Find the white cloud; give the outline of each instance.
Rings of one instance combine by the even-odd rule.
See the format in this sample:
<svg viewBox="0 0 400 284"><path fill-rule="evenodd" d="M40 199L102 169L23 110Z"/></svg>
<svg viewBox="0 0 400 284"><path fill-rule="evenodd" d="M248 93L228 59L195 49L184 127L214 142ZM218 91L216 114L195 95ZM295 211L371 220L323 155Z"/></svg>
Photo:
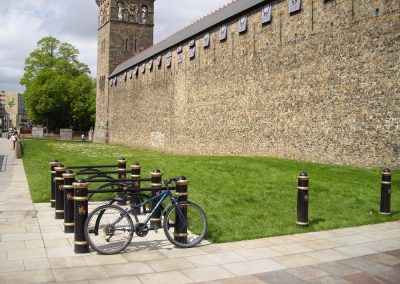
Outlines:
<svg viewBox="0 0 400 284"><path fill-rule="evenodd" d="M23 73L24 61L36 47L37 41L46 36L53 36L64 42L70 43L80 50L80 61L89 65L94 77L96 70L97 42L97 20L98 8L94 0L0 0L0 16L1 20L0 31L0 90L22 92L23 88L18 84ZM155 4L155 29L154 42L158 42L194 21L228 2L228 0L157 0Z"/></svg>

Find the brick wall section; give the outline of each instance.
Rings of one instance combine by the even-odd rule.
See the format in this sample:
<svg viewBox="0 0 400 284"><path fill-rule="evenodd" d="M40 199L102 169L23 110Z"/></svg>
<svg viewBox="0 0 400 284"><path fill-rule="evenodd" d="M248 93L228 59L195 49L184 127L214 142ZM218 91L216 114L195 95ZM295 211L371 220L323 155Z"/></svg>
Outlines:
<svg viewBox="0 0 400 284"><path fill-rule="evenodd" d="M189 48L185 42L183 63L177 64L176 46L173 50L173 67L165 68L166 56L164 52L161 66L124 82L120 80L117 86L110 87L110 94L108 118L110 143L158 149L171 152L207 155L251 155L270 156L326 163L333 163L359 166L400 167L400 33L399 0L334 0L325 2L319 1L303 1L302 12L289 16L287 1L273 1L272 22L264 26L260 24L260 7L245 14L249 16L248 32L239 35L237 31L239 17L228 21L228 39L221 43L218 39L219 26L211 29L211 46L207 49L203 48L202 34L196 38L196 59L189 60Z"/></svg>

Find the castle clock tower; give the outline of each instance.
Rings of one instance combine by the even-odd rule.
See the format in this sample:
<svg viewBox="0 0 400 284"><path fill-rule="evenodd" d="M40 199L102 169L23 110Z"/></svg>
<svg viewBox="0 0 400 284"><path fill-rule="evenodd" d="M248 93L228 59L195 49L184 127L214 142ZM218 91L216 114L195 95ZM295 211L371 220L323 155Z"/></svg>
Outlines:
<svg viewBox="0 0 400 284"><path fill-rule="evenodd" d="M97 77L96 104L96 123L94 137L95 142L107 143L108 139L108 116L109 90L108 77L117 66L135 55L153 45L154 9L154 0L96 0L96 4L99 6L98 29Z"/></svg>

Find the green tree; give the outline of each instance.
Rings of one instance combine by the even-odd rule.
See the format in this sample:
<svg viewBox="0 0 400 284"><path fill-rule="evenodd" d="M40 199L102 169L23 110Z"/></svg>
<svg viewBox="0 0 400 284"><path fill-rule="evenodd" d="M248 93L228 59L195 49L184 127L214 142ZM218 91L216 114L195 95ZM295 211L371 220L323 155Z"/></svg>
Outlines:
<svg viewBox="0 0 400 284"><path fill-rule="evenodd" d="M90 76L90 71L87 65L78 61L79 52L75 47L70 44L61 42L53 37L45 37L38 41L37 48L26 58L25 63L24 74L20 82L26 88L24 95L29 117L33 120L46 125L49 130L53 130L57 128L73 126L76 129L85 130L94 124L95 110L95 82Z"/></svg>

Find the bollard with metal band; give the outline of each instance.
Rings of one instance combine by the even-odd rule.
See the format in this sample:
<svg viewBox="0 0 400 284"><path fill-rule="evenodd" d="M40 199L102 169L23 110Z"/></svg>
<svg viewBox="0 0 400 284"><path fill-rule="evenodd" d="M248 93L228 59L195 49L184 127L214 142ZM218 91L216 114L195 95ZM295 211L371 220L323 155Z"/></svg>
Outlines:
<svg viewBox="0 0 400 284"><path fill-rule="evenodd" d="M67 233L73 233L74 231L74 188L73 184L75 181L76 174L71 170L67 170L63 175L64 181L64 187L63 185L64 193L64 232Z"/></svg>
<svg viewBox="0 0 400 284"><path fill-rule="evenodd" d="M162 179L163 173L158 169L154 169L151 173L151 187L152 191L151 192L151 196L154 196L161 192L162 186ZM157 210L153 215L151 219L150 220L150 227L153 228L161 228L161 214L162 214L161 210Z"/></svg>
<svg viewBox="0 0 400 284"><path fill-rule="evenodd" d="M382 171L381 191L380 212L380 214L385 215L391 215L391 173L390 169L386 169Z"/></svg>
<svg viewBox="0 0 400 284"><path fill-rule="evenodd" d="M131 165L131 178L133 179L134 183L133 187L139 191L140 190L141 182L140 184L141 172L141 167L142 167L139 163L135 163ZM140 199L134 194L131 195L130 203L133 205L140 204ZM140 214L140 208L135 208L136 214Z"/></svg>
<svg viewBox="0 0 400 284"><path fill-rule="evenodd" d="M50 162L50 169L51 187L51 195L50 204L52 208L55 208L55 177L56 173L54 169L55 167L60 165L60 163L58 160L54 160Z"/></svg>
<svg viewBox="0 0 400 284"><path fill-rule="evenodd" d="M74 221L75 225L74 238L74 249L75 253L89 253L89 247L88 243L85 238L84 233L84 225L88 215L88 189L89 183L85 183L84 180L79 180L73 183L74 189Z"/></svg>
<svg viewBox="0 0 400 284"><path fill-rule="evenodd" d="M56 175L55 180L55 219L64 219L64 195L63 188L64 182L63 173L64 175L66 169L64 165L60 165L56 167L55 168Z"/></svg>
<svg viewBox="0 0 400 284"><path fill-rule="evenodd" d="M187 225L184 225L182 220L179 217L177 213L175 216L174 238L177 241L181 243L187 243ZM176 184L176 189L177 201L180 202L187 201L188 199L188 187L189 181L183 176L182 176L177 179ZM187 217L187 212L186 207L182 207L182 212L185 218Z"/></svg>
<svg viewBox="0 0 400 284"><path fill-rule="evenodd" d="M126 168L127 162L125 158L123 157L121 157L118 161L118 179L126 179ZM126 205L126 196L122 193L118 194L118 195L120 198L117 203L119 205ZM120 185L119 187L122 191L122 187Z"/></svg>
<svg viewBox="0 0 400 284"><path fill-rule="evenodd" d="M308 226L309 224L308 217L308 213L309 191L309 177L307 173L306 172L302 172L298 177L298 187L297 208L297 219L296 224L300 226Z"/></svg>

